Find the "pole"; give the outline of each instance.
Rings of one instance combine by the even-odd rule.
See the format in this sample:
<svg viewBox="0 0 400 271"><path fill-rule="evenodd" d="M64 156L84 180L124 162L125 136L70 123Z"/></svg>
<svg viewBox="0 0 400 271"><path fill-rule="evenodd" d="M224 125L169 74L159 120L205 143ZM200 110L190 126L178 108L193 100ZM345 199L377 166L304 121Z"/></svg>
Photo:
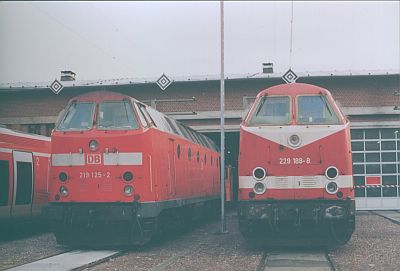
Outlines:
<svg viewBox="0 0 400 271"><path fill-rule="evenodd" d="M221 180L220 185L221 183L221 227L220 229L221 233L226 233L225 209L225 140L224 121L225 99L225 95L224 72L224 4L223 0L220 3L220 17L221 23L220 21L221 33L221 68L220 91L220 113L221 135L221 159L220 164Z"/></svg>
<svg viewBox="0 0 400 271"><path fill-rule="evenodd" d="M290 45L289 66L290 70L292 67L292 53L293 37L293 0L291 2L291 19L290 24L291 22L290 27Z"/></svg>

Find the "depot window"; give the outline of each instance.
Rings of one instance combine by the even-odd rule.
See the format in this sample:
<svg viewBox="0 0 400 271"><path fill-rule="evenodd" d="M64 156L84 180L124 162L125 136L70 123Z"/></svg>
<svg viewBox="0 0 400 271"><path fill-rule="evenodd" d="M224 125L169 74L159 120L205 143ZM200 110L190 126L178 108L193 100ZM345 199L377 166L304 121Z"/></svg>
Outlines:
<svg viewBox="0 0 400 271"><path fill-rule="evenodd" d="M286 96L263 96L259 101L257 106L256 104L256 110L251 117L249 121L249 125L283 125L291 123L291 108L290 97Z"/></svg>
<svg viewBox="0 0 400 271"><path fill-rule="evenodd" d="M108 102L103 102L99 104L98 123L98 129L110 130L127 129L137 129L138 127L131 105L128 101L110 101Z"/></svg>
<svg viewBox="0 0 400 271"><path fill-rule="evenodd" d="M63 117L57 126L57 130L63 131L70 130L90 130L93 126L93 119L95 108L95 103L91 103L83 102L82 103L74 102L69 107L65 113Z"/></svg>
<svg viewBox="0 0 400 271"><path fill-rule="evenodd" d="M319 95L311 95L307 96L297 96L297 122L300 124L340 124L339 119L329 102L327 100L325 96Z"/></svg>

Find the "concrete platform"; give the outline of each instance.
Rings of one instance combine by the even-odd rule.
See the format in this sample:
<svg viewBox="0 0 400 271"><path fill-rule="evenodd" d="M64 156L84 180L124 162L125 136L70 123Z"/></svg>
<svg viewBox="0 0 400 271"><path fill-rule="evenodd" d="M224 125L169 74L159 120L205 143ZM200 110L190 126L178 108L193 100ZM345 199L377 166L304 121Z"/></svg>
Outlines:
<svg viewBox="0 0 400 271"><path fill-rule="evenodd" d="M75 250L69 252L58 255L40 260L32 263L22 265L14 268L8 269L10 271L62 271L72 270L79 267L87 267L100 261L105 260L121 252L119 251L110 251L106 250L92 251Z"/></svg>

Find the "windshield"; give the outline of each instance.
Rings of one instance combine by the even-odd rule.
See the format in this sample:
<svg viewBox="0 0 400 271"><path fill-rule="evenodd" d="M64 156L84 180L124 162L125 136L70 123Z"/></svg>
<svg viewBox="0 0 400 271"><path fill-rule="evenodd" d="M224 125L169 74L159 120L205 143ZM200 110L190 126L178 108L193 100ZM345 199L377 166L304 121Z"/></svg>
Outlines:
<svg viewBox="0 0 400 271"><path fill-rule="evenodd" d="M65 114L63 118L57 126L57 130L88 130L92 128L93 124L93 118L95 107L95 103L72 103Z"/></svg>
<svg viewBox="0 0 400 271"><path fill-rule="evenodd" d="M135 117L129 102L127 101L112 101L100 103L99 108L98 129L112 130L115 129L137 129L138 127Z"/></svg>
<svg viewBox="0 0 400 271"><path fill-rule="evenodd" d="M290 97L286 96L265 96L261 98L261 99L258 105L255 113L254 113L249 121L249 125L258 125L262 124L273 125L282 125L290 123L291 119L290 101Z"/></svg>
<svg viewBox="0 0 400 271"><path fill-rule="evenodd" d="M326 100L325 96L319 95L313 96L299 96L297 100L298 106L297 122L300 124L339 124L339 119L329 103Z"/></svg>

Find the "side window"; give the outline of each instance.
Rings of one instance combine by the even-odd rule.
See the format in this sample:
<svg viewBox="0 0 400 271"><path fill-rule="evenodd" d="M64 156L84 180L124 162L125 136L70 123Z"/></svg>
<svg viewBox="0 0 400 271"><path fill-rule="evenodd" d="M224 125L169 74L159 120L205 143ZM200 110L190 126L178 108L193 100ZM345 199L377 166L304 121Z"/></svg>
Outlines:
<svg viewBox="0 0 400 271"><path fill-rule="evenodd" d="M195 139L188 128L184 126L183 127L186 132L188 136L188 140L193 141L191 142L195 142Z"/></svg>
<svg viewBox="0 0 400 271"><path fill-rule="evenodd" d="M176 135L180 135L180 134L175 126L175 125L171 119L167 117L164 117L166 121L172 130L174 134L175 133Z"/></svg>
<svg viewBox="0 0 400 271"><path fill-rule="evenodd" d="M191 149L189 146L188 153L188 160L191 160Z"/></svg>
<svg viewBox="0 0 400 271"><path fill-rule="evenodd" d="M180 157L181 149L180 148L180 144L178 144L177 149L177 154L178 160Z"/></svg>
<svg viewBox="0 0 400 271"><path fill-rule="evenodd" d="M201 142L204 147L207 147L207 144L205 138L202 134L199 134L199 137Z"/></svg>
<svg viewBox="0 0 400 271"><path fill-rule="evenodd" d="M206 166L207 161L207 157L205 153L204 158L204 162Z"/></svg>
<svg viewBox="0 0 400 271"><path fill-rule="evenodd" d="M196 138L196 140L199 145L203 145L202 140L201 142L201 137L196 131L192 131L194 135Z"/></svg>
<svg viewBox="0 0 400 271"><path fill-rule="evenodd" d="M180 123L176 123L178 124L178 127L181 132L181 133L186 139L191 140L191 139L184 126L183 127Z"/></svg>
<svg viewBox="0 0 400 271"><path fill-rule="evenodd" d="M201 161L200 160L200 154L198 150L197 155L197 162Z"/></svg>
<svg viewBox="0 0 400 271"><path fill-rule="evenodd" d="M172 130L170 128L163 115L154 109L150 107L148 107L147 110L150 115L152 119L155 123L158 128L164 131L172 132Z"/></svg>
<svg viewBox="0 0 400 271"><path fill-rule="evenodd" d="M138 105L140 110L143 114L148 122L149 123L151 123L155 125L156 127L156 125L152 118L146 109L146 107L144 105L140 104Z"/></svg>
<svg viewBox="0 0 400 271"><path fill-rule="evenodd" d="M187 129L189 133L190 134L192 139L194 143L199 144L200 144L197 139L195 133L189 128Z"/></svg>
<svg viewBox="0 0 400 271"><path fill-rule="evenodd" d="M141 124L143 127L147 127L148 125L146 121L145 117L143 113L140 109L136 103L134 103L134 106L138 116Z"/></svg>

